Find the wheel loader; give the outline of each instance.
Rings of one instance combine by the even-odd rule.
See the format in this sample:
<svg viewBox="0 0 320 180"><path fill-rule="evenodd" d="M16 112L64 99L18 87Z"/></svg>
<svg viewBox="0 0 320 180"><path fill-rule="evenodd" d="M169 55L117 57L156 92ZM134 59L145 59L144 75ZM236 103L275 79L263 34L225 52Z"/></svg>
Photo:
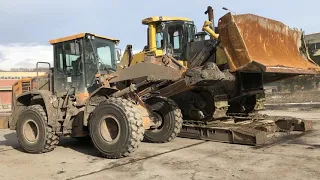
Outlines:
<svg viewBox="0 0 320 180"><path fill-rule="evenodd" d="M214 26L214 16L213 9L209 6L206 12L210 20L205 21L202 28L203 32L197 32L193 21L187 18L179 17L155 16L142 20L142 24L147 26L147 44L140 53L132 54L132 46L128 44L118 67L118 72L143 64L149 58L160 59L164 57L172 59L180 63L185 70L181 79L172 82L162 81L150 83L146 89L147 93L141 93L142 100L157 96L163 96L172 99L182 111L183 117L183 127L180 136L235 143L257 145L267 143L269 135L280 131L301 130L310 130L310 122L294 118L269 117L258 114L257 110L263 109L264 93L263 84L300 75L313 74L318 74L319 66L310 59L304 39L303 32L290 28L282 23L274 20L251 14L243 14L235 15L228 13L219 19L218 26Z"/></svg>
<svg viewBox="0 0 320 180"><path fill-rule="evenodd" d="M156 96L143 102L138 94L137 88L156 78L156 80L175 80L181 75L180 71L167 70L162 62L144 63L145 68L155 69L154 74L138 84L130 84L127 88L122 85L136 79L140 79L146 77L136 71L132 72L128 69L114 75L117 67L116 62L121 52L115 48L119 40L90 33L83 33L52 40L49 42L53 45L54 57L54 68L48 62L38 62L37 67L45 65L50 69L48 74L20 80L12 86L13 92L12 116L9 121L9 128L16 131L19 143L26 152L33 153L44 153L54 150L61 136L70 136L76 138L90 137L93 143L102 155L108 158L119 158L127 156L135 150L143 139L154 142L167 142L175 138L180 131L182 124L182 118L181 111L177 106L175 102L168 98ZM154 130L158 130L156 136L151 132L145 132L145 130ZM171 67L182 68L177 64L171 63ZM171 74L163 75L163 70Z"/></svg>

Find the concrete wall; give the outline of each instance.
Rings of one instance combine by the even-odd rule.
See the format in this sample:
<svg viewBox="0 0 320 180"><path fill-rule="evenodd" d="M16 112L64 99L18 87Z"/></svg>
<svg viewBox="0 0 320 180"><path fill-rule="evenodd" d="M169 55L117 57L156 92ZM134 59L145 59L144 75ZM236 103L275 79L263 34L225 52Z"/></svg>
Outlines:
<svg viewBox="0 0 320 180"><path fill-rule="evenodd" d="M12 85L18 80L8 79L0 79L0 109L4 109L11 108L12 98Z"/></svg>
<svg viewBox="0 0 320 180"><path fill-rule="evenodd" d="M311 34L304 36L306 37L306 41L308 45L309 43L309 48L311 47L316 49L315 54L313 56L315 57L320 56L320 33L313 33L315 34ZM317 61L318 65L320 62L319 60L318 62L318 59L316 59L312 58L316 61Z"/></svg>
<svg viewBox="0 0 320 180"><path fill-rule="evenodd" d="M12 85L20 79L28 77L34 77L38 74L35 72L0 72L0 109L9 109L11 108L12 98ZM45 74L45 72L39 72L39 75L41 75Z"/></svg>
<svg viewBox="0 0 320 180"><path fill-rule="evenodd" d="M12 99L12 92L10 91L0 91L0 105L11 105Z"/></svg>
<svg viewBox="0 0 320 180"><path fill-rule="evenodd" d="M28 77L33 77L37 76L37 72L13 72L7 71L9 72L0 72L0 79L20 79ZM44 72L39 72L38 75L43 75L46 73Z"/></svg>

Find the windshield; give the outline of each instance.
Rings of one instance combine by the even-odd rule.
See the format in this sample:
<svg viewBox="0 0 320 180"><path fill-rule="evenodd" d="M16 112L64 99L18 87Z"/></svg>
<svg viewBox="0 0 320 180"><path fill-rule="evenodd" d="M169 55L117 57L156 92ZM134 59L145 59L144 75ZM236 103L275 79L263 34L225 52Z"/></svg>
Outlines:
<svg viewBox="0 0 320 180"><path fill-rule="evenodd" d="M94 45L96 49L97 55L99 58L99 62L100 64L99 69L100 71L104 71L110 69L111 69L115 70L116 68L115 48L115 45L113 41L111 41L99 38L96 38L94 41Z"/></svg>
<svg viewBox="0 0 320 180"><path fill-rule="evenodd" d="M112 41L96 37L93 39L86 39L86 49L85 62L86 76L87 86L90 86L93 82L97 73L111 73L111 72L116 70L115 46L115 45L113 41Z"/></svg>

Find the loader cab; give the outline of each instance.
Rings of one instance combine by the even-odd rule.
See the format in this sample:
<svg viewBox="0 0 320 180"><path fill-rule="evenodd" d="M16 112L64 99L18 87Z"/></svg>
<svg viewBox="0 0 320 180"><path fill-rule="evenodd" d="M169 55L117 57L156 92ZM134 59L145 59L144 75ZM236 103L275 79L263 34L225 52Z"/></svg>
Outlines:
<svg viewBox="0 0 320 180"><path fill-rule="evenodd" d="M142 24L148 25L148 42L147 49L144 50L154 52L156 56L165 54L173 56L175 59L179 60L182 64L186 65L186 44L195 38L196 28L194 24L191 20L187 18L169 17L163 17L152 17L142 20Z"/></svg>
<svg viewBox="0 0 320 180"><path fill-rule="evenodd" d="M116 71L116 61L117 63L119 53L115 47L119 42L119 40L100 36L88 33L83 33L58 39L49 41L53 45L54 53L53 84L53 92L64 94L70 90L77 93L87 93L94 90L93 88L96 84L96 74L108 74Z"/></svg>

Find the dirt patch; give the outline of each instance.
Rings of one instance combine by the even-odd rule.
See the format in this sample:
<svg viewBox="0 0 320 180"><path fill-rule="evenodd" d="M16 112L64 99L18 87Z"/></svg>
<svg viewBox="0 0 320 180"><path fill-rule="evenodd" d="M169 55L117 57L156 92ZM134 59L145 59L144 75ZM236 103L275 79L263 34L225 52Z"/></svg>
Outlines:
<svg viewBox="0 0 320 180"><path fill-rule="evenodd" d="M320 102L320 91L299 91L301 92L287 93L268 94L266 94L266 102L267 104L284 103L297 103L316 102Z"/></svg>

